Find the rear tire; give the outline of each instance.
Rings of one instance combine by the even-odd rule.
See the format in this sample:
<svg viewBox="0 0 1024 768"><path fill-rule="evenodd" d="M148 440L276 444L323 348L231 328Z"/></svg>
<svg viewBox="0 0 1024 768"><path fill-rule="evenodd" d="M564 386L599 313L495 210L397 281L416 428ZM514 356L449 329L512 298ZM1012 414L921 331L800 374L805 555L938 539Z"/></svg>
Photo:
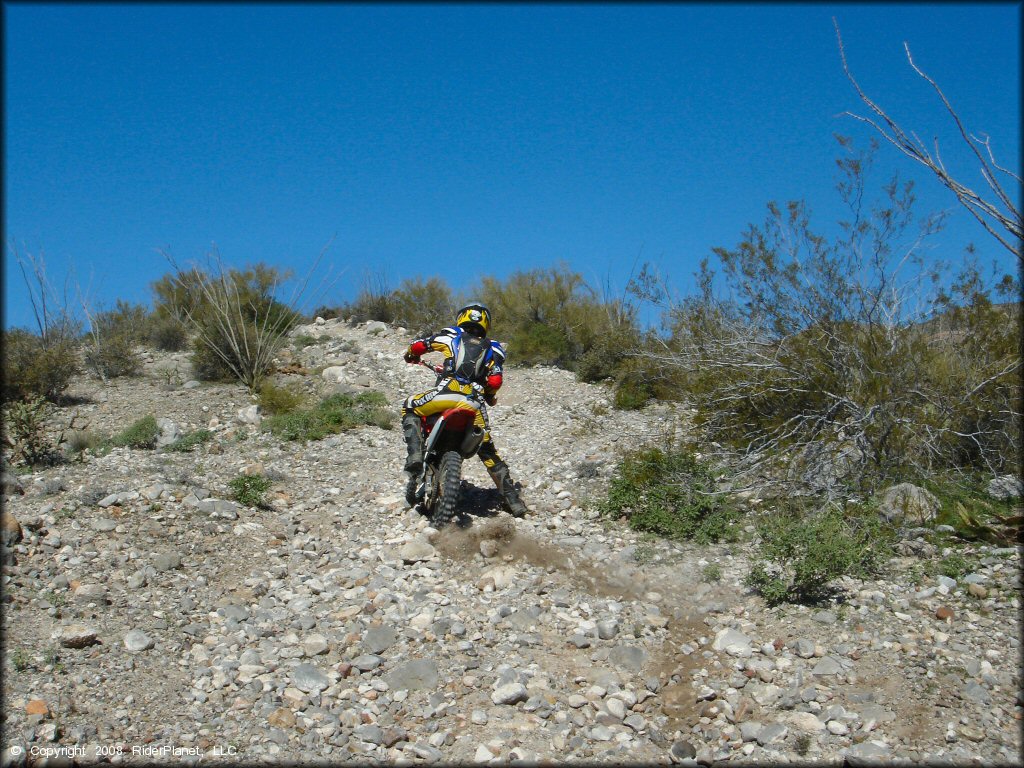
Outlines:
<svg viewBox="0 0 1024 768"><path fill-rule="evenodd" d="M433 527L439 530L451 522L455 518L461 483L461 469L462 457L458 452L450 451L442 456L438 469L437 480L438 486L431 523Z"/></svg>

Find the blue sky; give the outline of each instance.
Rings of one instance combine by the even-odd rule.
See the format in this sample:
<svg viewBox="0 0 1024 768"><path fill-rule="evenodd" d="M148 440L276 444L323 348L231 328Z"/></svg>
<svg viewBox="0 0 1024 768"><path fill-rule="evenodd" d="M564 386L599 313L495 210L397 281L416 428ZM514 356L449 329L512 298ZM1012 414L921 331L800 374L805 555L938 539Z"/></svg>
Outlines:
<svg viewBox="0 0 1024 768"><path fill-rule="evenodd" d="M635 262L651 260L682 290L711 247L736 245L748 223L763 221L768 200L805 199L822 225L836 218L835 131L867 143L871 130L840 113L863 110L841 68L831 17L838 17L852 70L868 93L908 128L939 137L946 161L972 184L982 184L956 143L933 91L908 67L902 45L908 41L916 62L939 83L970 129L990 133L1003 165L1020 168L1020 3L950 4L349 5L55 4L4 3L4 327L31 325L32 316L11 249L43 255L53 284L77 283L95 307L110 309L118 298L149 304L151 283L171 269L158 250L167 249L182 263L200 259L215 245L229 266L263 261L305 273L330 242L321 270L332 286L310 298L332 305L353 297L368 270L397 285L403 277L440 275L458 289L480 278L565 262L588 279L621 290ZM1015 272L1014 262L933 180L890 147L881 148L878 184L893 171L918 180L921 210L954 210L934 253L954 260L973 241L981 258Z"/></svg>

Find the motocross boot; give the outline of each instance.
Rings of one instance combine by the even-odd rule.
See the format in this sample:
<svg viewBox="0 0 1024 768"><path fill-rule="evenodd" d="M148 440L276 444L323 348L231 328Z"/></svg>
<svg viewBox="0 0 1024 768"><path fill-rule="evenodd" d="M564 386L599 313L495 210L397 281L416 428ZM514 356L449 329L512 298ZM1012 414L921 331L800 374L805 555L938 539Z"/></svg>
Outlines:
<svg viewBox="0 0 1024 768"><path fill-rule="evenodd" d="M401 421L408 452L404 470L414 476L419 476L423 463L423 451L424 443L420 418L414 414L406 414Z"/></svg>
<svg viewBox="0 0 1024 768"><path fill-rule="evenodd" d="M494 482L506 506L513 517L520 518L524 517L528 510L521 498L517 489L510 476L507 465L500 463L488 469L490 476Z"/></svg>

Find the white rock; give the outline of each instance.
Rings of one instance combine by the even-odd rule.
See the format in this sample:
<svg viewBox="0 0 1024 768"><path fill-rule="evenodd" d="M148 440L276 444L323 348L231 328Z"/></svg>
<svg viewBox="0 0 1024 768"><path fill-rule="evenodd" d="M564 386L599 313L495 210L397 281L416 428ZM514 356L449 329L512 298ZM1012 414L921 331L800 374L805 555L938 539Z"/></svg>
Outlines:
<svg viewBox="0 0 1024 768"><path fill-rule="evenodd" d="M824 722L811 712L803 712L794 711L787 712L777 718L779 721L791 726L800 731L812 733L823 731L826 727Z"/></svg>
<svg viewBox="0 0 1024 768"><path fill-rule="evenodd" d="M528 697L526 687L519 683L508 683L497 688L491 695L492 702L496 704L514 704L521 701L525 701Z"/></svg>
<svg viewBox="0 0 1024 768"><path fill-rule="evenodd" d="M238 411L236 417L239 422L259 427L262 419L258 405L254 404L249 406L244 407Z"/></svg>
<svg viewBox="0 0 1024 768"><path fill-rule="evenodd" d="M140 630L131 630L125 636L123 640L124 646L129 652L136 653L151 649L154 645L154 640Z"/></svg>
<svg viewBox="0 0 1024 768"><path fill-rule="evenodd" d="M834 735L845 735L849 733L849 727L839 720L832 720L827 723L827 728L830 733Z"/></svg>
<svg viewBox="0 0 1024 768"><path fill-rule="evenodd" d="M324 380L330 383L345 383L347 380L344 367L339 366L329 366L323 370L321 375Z"/></svg>
<svg viewBox="0 0 1024 768"><path fill-rule="evenodd" d="M724 628L717 633L711 647L715 650L725 651L728 654L734 656L751 656L751 639L738 630L731 628Z"/></svg>
<svg viewBox="0 0 1024 768"><path fill-rule="evenodd" d="M478 746L474 755L474 763L486 763L495 759L494 755L486 746L482 744Z"/></svg>

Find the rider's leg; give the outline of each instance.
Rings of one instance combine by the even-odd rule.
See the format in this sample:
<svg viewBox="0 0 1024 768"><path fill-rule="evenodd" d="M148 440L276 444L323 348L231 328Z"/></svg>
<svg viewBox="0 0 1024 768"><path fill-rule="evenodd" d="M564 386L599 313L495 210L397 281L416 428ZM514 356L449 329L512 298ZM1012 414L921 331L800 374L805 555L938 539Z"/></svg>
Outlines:
<svg viewBox="0 0 1024 768"><path fill-rule="evenodd" d="M420 417L412 411L405 411L402 420L402 426L407 448L407 456L404 469L408 473L418 474L422 468L423 456L423 436Z"/></svg>
<svg viewBox="0 0 1024 768"><path fill-rule="evenodd" d="M515 484L511 479L508 467L498 454L487 432L478 453L504 502L511 514L516 517L522 517L527 513L528 509L520 496Z"/></svg>

